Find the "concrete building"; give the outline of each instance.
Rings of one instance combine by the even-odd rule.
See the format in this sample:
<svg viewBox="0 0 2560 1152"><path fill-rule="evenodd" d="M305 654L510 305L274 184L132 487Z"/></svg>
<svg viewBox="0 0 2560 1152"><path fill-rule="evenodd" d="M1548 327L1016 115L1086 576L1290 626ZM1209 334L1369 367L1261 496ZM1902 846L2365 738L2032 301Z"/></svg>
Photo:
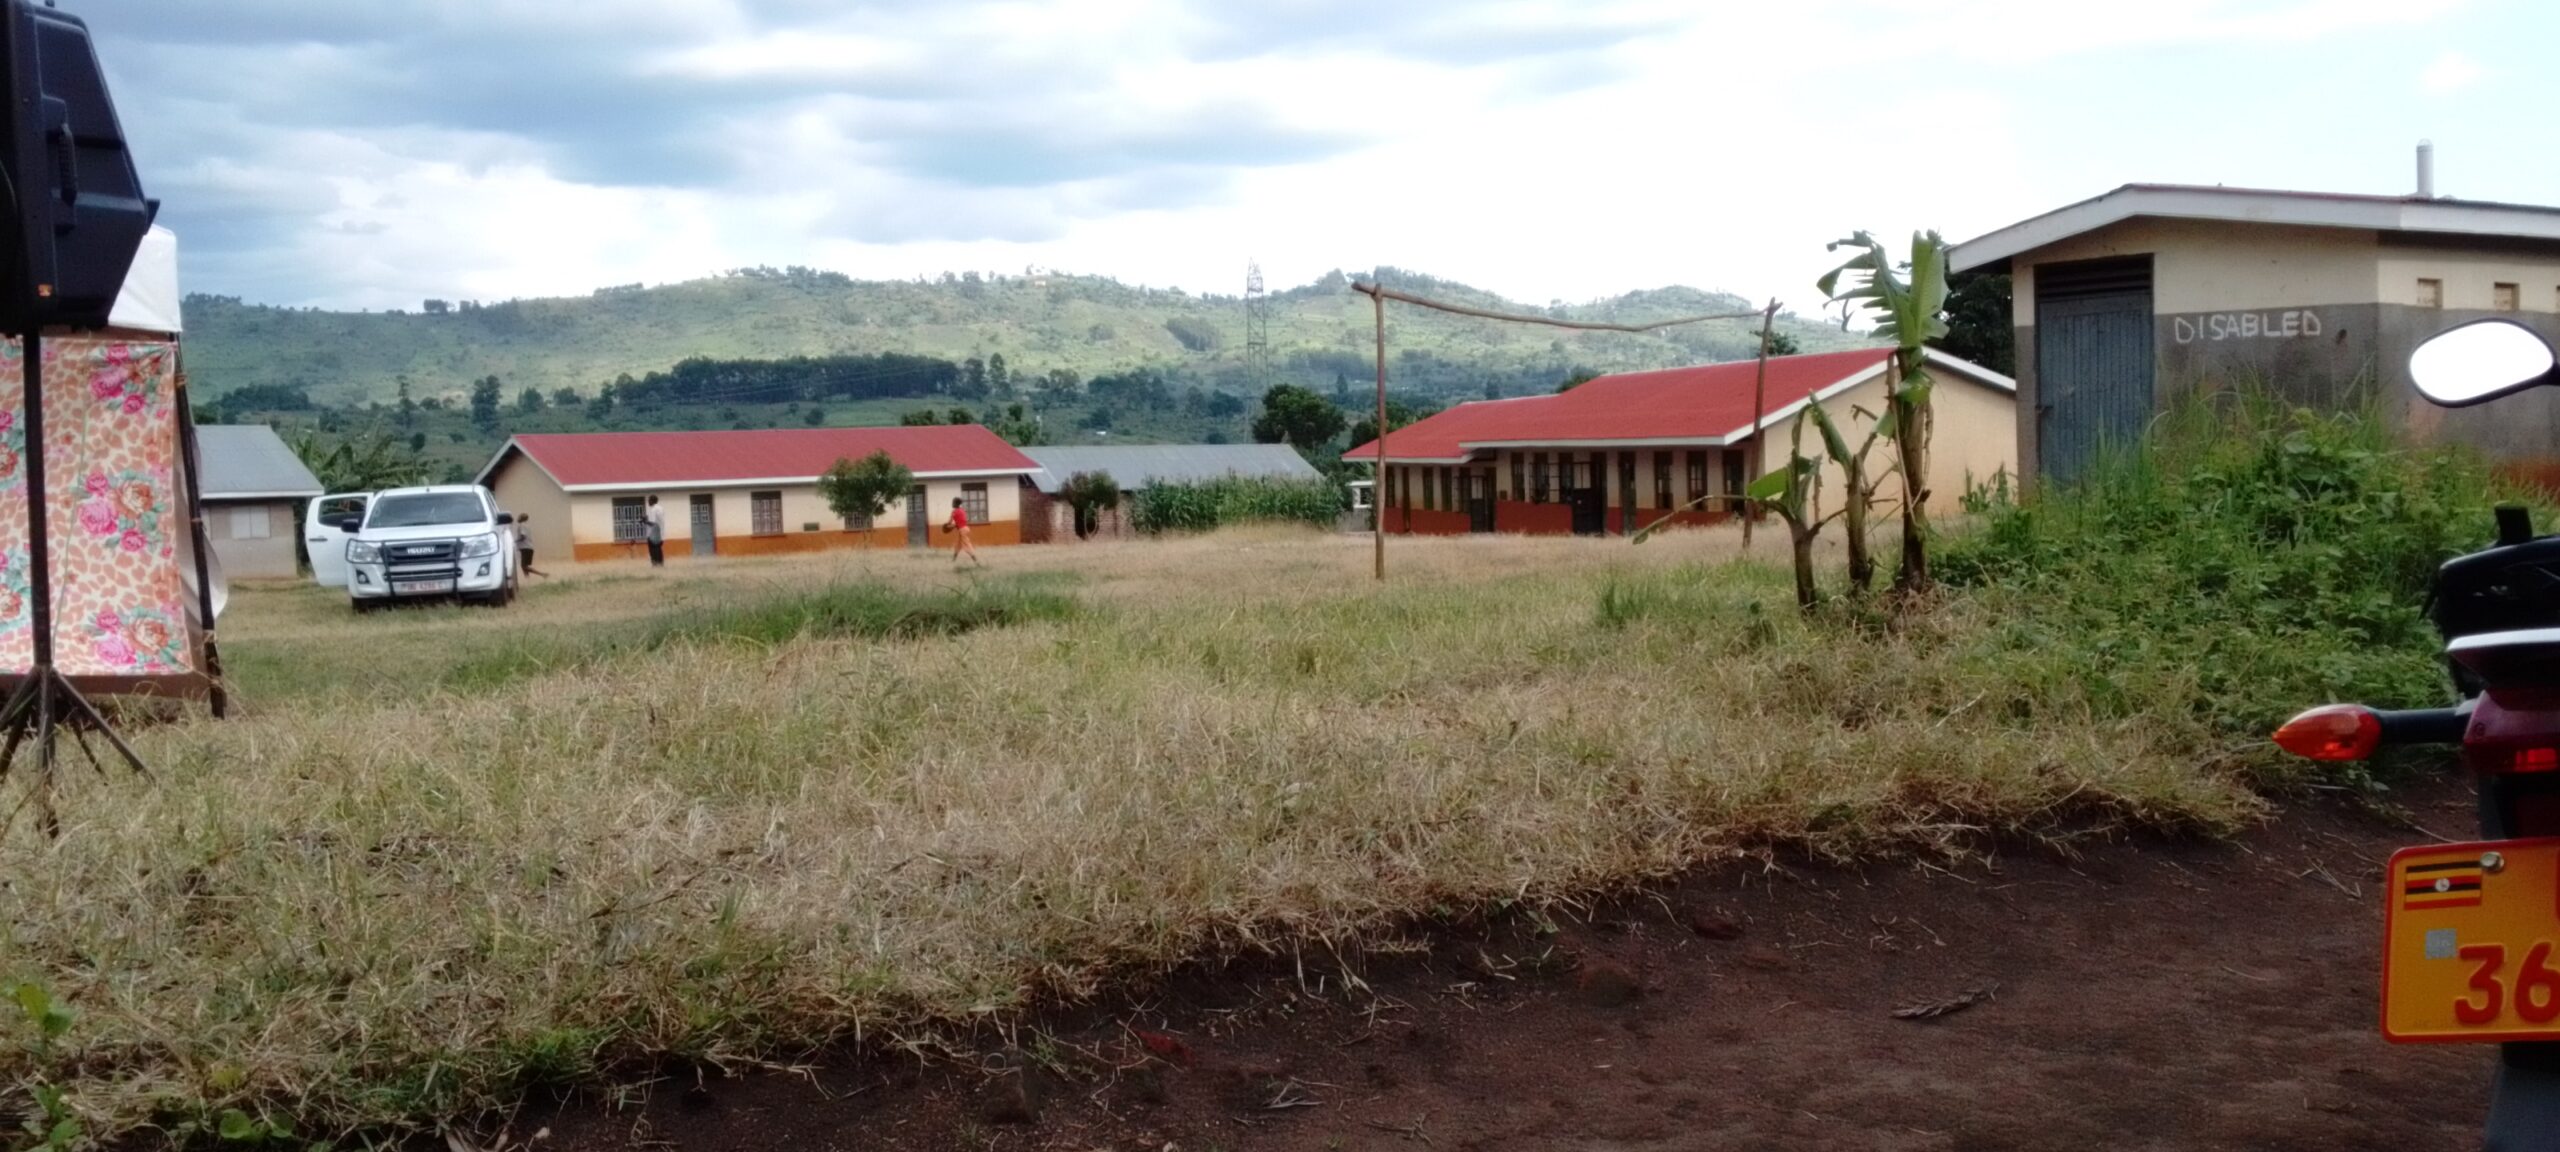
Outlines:
<svg viewBox="0 0 2560 1152"><path fill-rule="evenodd" d="M2433 197L2422 162L2418 196L2375 196L2136 184L2020 222L1954 247L1950 267L2011 275L2019 393L2016 452L2025 476L2076 477L2102 445L2138 437L2155 413L2189 392L2253 380L2296 402L2321 406L2374 401L2386 418L2417 439L2456 438L2513 464L2548 471L2560 441L2560 395L2532 394L2461 412L2444 412L2415 399L2407 374L2408 353L2425 337L2462 321L2503 313L2560 338L2560 209Z"/></svg>
<svg viewBox="0 0 2560 1152"><path fill-rule="evenodd" d="M1465 403L1388 434L1381 506L1390 532L1437 534L1480 532L1625 534L1664 520L1702 525L1728 519L1748 483L1786 458L1792 421L1811 403L1820 402L1851 438L1862 438L1883 406L1888 352L1875 349L1772 358L1762 387L1757 360L1600 377L1562 394ZM2000 471L2014 472L2015 386L2006 376L1933 351L1929 356L1934 419L1929 482L1932 509L1953 510L1970 484L1988 484ZM1826 502L1843 490L1838 468L1825 461ZM1374 440L1344 453L1354 463L1377 460ZM1820 457L1820 440L1807 429L1807 452ZM1755 389L1763 394L1760 413L1753 413Z"/></svg>
<svg viewBox="0 0 2560 1152"><path fill-rule="evenodd" d="M532 518L524 530L541 559L602 560L645 556L644 509L653 494L665 509L666 552L670 557L762 555L858 546L889 548L937 546L954 498L965 502L978 546L1014 544L1020 540L1020 480L1038 466L985 427L966 425L750 431L527 434L511 438L478 477L507 511ZM903 507L872 523L841 522L816 489L817 479L839 459L858 459L883 451L913 472L917 482Z"/></svg>
<svg viewBox="0 0 2560 1152"><path fill-rule="evenodd" d="M1023 481L1023 537L1026 542L1074 542L1080 539L1124 538L1135 534L1127 511L1136 491L1159 484L1197 483L1233 476L1319 482L1324 477L1290 446L1259 444L1198 445L1031 446L1021 450L1040 467ZM1083 538L1076 535L1072 508L1057 498L1067 480L1078 473L1108 473L1121 490L1120 504L1098 516L1092 532Z"/></svg>
<svg viewBox="0 0 2560 1152"><path fill-rule="evenodd" d="M209 425L196 428L202 468L201 492L207 539L226 576L232 579L290 579L299 573L300 508L304 502L323 495L322 484L271 428L263 425Z"/></svg>

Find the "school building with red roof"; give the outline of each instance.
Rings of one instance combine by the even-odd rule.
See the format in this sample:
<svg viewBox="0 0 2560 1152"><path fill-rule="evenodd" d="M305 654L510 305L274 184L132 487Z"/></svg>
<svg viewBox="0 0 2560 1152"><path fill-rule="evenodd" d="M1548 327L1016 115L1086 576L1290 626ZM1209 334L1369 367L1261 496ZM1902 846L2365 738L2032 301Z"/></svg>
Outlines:
<svg viewBox="0 0 2560 1152"><path fill-rule="evenodd" d="M942 543L935 529L949 518L953 499L963 502L978 546L1020 542L1020 482L1040 467L983 425L730 431L524 434L511 438L478 477L505 510L530 519L522 529L541 559L597 560L638 556L643 549L646 501L656 495L664 511L665 553L672 557L772 554L854 546L907 547ZM839 459L858 460L882 451L912 471L917 482L903 503L871 523L838 518L817 490L817 480Z"/></svg>
<svg viewBox="0 0 2560 1152"><path fill-rule="evenodd" d="M1481 532L1625 534L1663 520L1704 525L1731 518L1748 483L1786 460L1795 421L1809 404L1819 403L1855 444L1883 410L1888 351L1868 349L1771 358L1762 381L1757 360L1598 377L1561 394L1464 403L1386 435L1378 501L1389 531L1434 534ZM1997 473L2016 474L2015 383L1997 372L1933 351L1928 356L1933 418L1927 489L1933 511L1953 508L1971 484L1988 484ZM1843 483L1839 468L1826 462L1822 496L1826 508L1837 507ZM1344 453L1350 462L1378 462L1381 446L1373 440ZM1807 455L1823 457L1818 431L1805 428ZM1890 450L1871 455L1870 478L1891 460Z"/></svg>

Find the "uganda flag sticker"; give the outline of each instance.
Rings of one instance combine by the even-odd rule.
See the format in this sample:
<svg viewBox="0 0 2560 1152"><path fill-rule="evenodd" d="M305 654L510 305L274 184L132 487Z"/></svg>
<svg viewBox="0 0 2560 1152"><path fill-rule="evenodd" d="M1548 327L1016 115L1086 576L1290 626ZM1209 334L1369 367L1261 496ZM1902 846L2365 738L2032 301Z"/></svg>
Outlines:
<svg viewBox="0 0 2560 1152"><path fill-rule="evenodd" d="M2413 856L2401 862L2399 874L2395 879L2401 896L2400 908L2411 910L2478 906L2481 902L2483 868L2478 852Z"/></svg>

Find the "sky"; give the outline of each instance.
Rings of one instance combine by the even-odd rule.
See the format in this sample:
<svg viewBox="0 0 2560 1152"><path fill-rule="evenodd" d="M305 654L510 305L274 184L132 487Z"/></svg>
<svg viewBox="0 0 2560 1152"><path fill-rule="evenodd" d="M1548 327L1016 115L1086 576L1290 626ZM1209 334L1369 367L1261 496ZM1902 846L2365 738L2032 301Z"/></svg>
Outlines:
<svg viewBox="0 0 2560 1152"><path fill-rule="evenodd" d="M2560 204L2560 169L2538 57L2560 38L2560 6L2537 0L2149 0L2141 5L2022 0L1397 0L360 0L59 0L90 23L147 188L180 238L186 289L296 306L417 309L422 298L498 300L692 279L739 267L806 265L873 279L1044 268L1218 294L1240 292L1249 259L1275 288L1384 265L1423 271L1540 304L1685 283L1816 310L1826 242L1863 227L1894 243L1925 227L1958 241L2133 181L2400 193L2414 188L2414 143L2432 137L2442 195Z"/></svg>

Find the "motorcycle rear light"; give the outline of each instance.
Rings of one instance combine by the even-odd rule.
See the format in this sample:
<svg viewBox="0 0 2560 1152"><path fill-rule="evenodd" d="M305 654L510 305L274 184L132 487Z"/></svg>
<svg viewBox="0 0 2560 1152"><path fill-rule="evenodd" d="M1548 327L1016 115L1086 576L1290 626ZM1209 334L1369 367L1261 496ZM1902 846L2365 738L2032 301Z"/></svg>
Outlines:
<svg viewBox="0 0 2560 1152"><path fill-rule="evenodd" d="M2369 758L2379 744L2382 733L2380 720L2372 710L2359 705L2339 704L2312 709L2289 720L2274 735L2275 743L2288 752L2311 760L2334 762L2359 761Z"/></svg>
<svg viewBox="0 0 2560 1152"><path fill-rule="evenodd" d="M2560 772L2560 696L2545 690L2492 689L2479 700L2463 743L2464 760L2476 772L2487 775L2530 774Z"/></svg>
<svg viewBox="0 0 2560 1152"><path fill-rule="evenodd" d="M2515 749L2510 759L2508 771L2515 773L2531 773L2552 771L2560 768L2560 748L2546 746Z"/></svg>

